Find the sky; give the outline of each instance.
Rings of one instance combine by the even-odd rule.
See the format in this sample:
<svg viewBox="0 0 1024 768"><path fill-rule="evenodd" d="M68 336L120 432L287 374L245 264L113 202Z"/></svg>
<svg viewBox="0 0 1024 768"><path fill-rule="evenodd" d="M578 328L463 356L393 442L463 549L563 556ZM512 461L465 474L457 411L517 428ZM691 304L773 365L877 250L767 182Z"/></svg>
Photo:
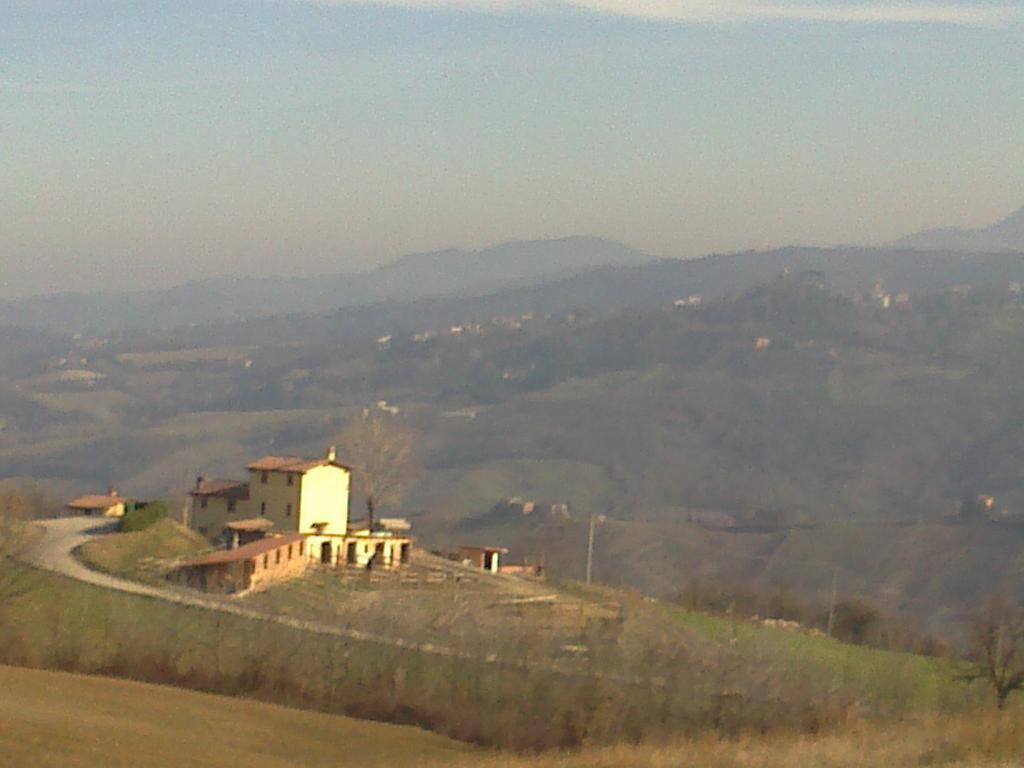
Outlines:
<svg viewBox="0 0 1024 768"><path fill-rule="evenodd" d="M0 0L0 299L62 291L160 287L218 274L310 275L366 269L407 253L452 247L477 248L509 240L588 234L609 237L669 258L789 244L880 243L926 227L987 225L1024 204L1024 2L805 0L366 0L178 0L167 2Z"/></svg>

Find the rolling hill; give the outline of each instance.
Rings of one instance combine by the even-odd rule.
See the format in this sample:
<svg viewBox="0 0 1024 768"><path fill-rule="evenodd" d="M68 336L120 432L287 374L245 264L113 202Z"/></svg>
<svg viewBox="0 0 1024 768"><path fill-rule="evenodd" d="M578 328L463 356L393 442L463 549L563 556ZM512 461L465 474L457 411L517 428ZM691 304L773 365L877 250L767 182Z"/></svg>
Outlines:
<svg viewBox="0 0 1024 768"><path fill-rule="evenodd" d="M61 294L0 302L0 323L70 332L107 332L146 328L162 328L236 320L282 314L323 312L346 306L362 306L385 301L398 302L430 297L479 295L571 276L595 267L636 265L653 260L651 256L619 243L595 237L571 237L558 240L515 241L478 251L449 250L406 256L371 271L309 277L222 277L194 281L171 289L118 293Z"/></svg>
<svg viewBox="0 0 1024 768"><path fill-rule="evenodd" d="M993 252L1009 252L1024 253L1024 207L992 225L976 228L942 228L923 231L900 239L894 245L899 248L909 248L919 250L980 253Z"/></svg>
<svg viewBox="0 0 1024 768"><path fill-rule="evenodd" d="M417 530L436 544L468 534L516 544L516 556L537 554L542 534L486 517L499 500L517 495L570 504L575 515L606 514L623 524L600 562L602 580L665 595L682 588L690 577L796 583L820 595L838 566L845 588L914 615L935 631L955 631L964 607L1013 576L1024 496L1020 381L1023 371L1022 257L1010 253L979 256L857 250L786 249L775 252L597 270L556 282L478 297L388 303L315 315L275 317L167 331L140 331L97 338L46 340L34 357L31 343L19 350L20 365L0 371L0 475L44 480L60 495L118 483L130 493L179 497L199 473L231 476L254 455L276 451L316 455L353 410L385 400L423 432L428 471L400 512L416 516ZM956 517L964 500L980 494L994 497L995 529L961 526ZM546 550L553 573L580 575L578 535ZM695 294L702 303L673 305Z"/></svg>
<svg viewBox="0 0 1024 768"><path fill-rule="evenodd" d="M1024 281L1024 255L1010 253L972 254L860 248L792 248L719 255L687 260L663 260L632 266L598 267L570 277L481 295L451 296L411 301L386 301L307 315L273 316L132 335L138 343L146 343L155 347L264 344L268 343L335 344L341 339L361 339L438 330L469 322L489 323L495 318L529 315L573 316L585 320L608 317L626 311L644 311L693 296L705 301L734 297L785 274L820 273L836 291L848 294L865 293L878 284L891 294L937 292L969 285L977 289L998 288Z"/></svg>

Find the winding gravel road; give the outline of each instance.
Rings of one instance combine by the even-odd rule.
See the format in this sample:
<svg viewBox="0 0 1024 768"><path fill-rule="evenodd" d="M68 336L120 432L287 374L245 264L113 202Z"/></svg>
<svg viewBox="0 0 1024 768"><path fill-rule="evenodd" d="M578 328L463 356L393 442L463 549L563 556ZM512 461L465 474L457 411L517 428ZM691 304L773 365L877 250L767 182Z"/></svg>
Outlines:
<svg viewBox="0 0 1024 768"><path fill-rule="evenodd" d="M37 521L44 534L21 556L28 564L100 587L195 608L226 613L252 620L271 622L306 632L377 644L440 656L470 660L525 670L540 670L571 677L589 677L623 683L663 686L666 682L657 679L647 680L639 677L573 669L551 662L505 659L492 655L481 657L441 645L413 642L401 638L370 633L349 628L254 610L237 604L230 597L215 599L191 590L146 585L89 569L75 557L74 550L94 537L112 533L116 530L116 522L92 517L67 517Z"/></svg>
<svg viewBox="0 0 1024 768"><path fill-rule="evenodd" d="M44 534L23 554L23 559L31 565L100 587L202 609L222 612L253 620L268 621L309 632L380 644L446 656L466 656L450 648L431 644L413 643L400 638L384 636L343 627L258 611L232 603L230 598L222 600L210 598L193 591L168 587L149 586L89 569L75 557L74 550L94 537L111 533L116 530L116 522L93 517L68 517L37 521Z"/></svg>

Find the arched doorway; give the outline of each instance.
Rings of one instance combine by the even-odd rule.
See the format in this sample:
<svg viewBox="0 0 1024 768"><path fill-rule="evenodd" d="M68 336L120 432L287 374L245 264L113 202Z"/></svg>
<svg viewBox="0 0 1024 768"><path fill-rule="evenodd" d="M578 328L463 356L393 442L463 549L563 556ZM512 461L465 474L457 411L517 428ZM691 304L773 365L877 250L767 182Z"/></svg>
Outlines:
<svg viewBox="0 0 1024 768"><path fill-rule="evenodd" d="M330 541L324 541L321 544L320 563L325 564L332 564L332 547Z"/></svg>

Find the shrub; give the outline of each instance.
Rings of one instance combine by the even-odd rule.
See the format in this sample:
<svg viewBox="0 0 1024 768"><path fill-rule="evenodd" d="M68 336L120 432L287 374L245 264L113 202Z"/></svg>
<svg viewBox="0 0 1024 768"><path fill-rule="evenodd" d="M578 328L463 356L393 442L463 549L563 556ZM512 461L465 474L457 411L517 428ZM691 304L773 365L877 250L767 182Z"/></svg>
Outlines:
<svg viewBox="0 0 1024 768"><path fill-rule="evenodd" d="M135 532L145 530L161 519L168 515L167 505L160 501L139 502L133 507L128 509L121 519L119 530L123 532Z"/></svg>

